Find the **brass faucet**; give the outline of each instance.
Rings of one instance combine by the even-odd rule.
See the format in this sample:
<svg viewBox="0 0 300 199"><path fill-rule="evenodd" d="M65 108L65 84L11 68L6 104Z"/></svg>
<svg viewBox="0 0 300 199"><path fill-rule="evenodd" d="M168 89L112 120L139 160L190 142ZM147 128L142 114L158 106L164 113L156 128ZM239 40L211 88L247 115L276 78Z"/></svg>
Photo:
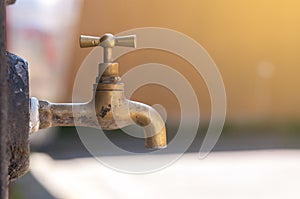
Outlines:
<svg viewBox="0 0 300 199"><path fill-rule="evenodd" d="M99 64L99 74L94 85L94 93L92 99L86 103L52 103L47 101L39 100L33 97L30 100L30 134L42 129L57 126L81 126L97 128L101 127L104 130L112 130L119 129L134 123L144 128L145 136L145 146L152 149L165 148L167 144L166 137L166 130L164 122L158 112L150 106L137 102L126 99L124 92L124 84L118 74L118 63L114 63L112 57L112 50L114 46L132 47L136 46L136 35L122 36L114 36L111 34L106 34L101 37L87 36L80 36L80 46L83 48L101 46L104 50L104 62Z"/></svg>

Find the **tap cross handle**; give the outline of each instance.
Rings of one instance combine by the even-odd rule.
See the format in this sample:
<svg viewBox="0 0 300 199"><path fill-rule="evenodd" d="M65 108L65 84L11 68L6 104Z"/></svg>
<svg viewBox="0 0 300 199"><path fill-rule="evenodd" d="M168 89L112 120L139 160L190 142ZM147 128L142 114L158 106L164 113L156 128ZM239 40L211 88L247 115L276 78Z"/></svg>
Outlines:
<svg viewBox="0 0 300 199"><path fill-rule="evenodd" d="M111 34L107 33L108 34L104 34L102 37L92 36L81 35L80 38L80 47L83 48L91 47L100 46L104 48L111 48L115 46L128 47L136 48L136 35L120 36L115 36Z"/></svg>
<svg viewBox="0 0 300 199"><path fill-rule="evenodd" d="M136 46L136 35L120 36L115 36L111 34L107 33L102 36L103 37L89 36L81 35L80 38L79 42L81 48L100 46L104 48L104 63L110 63L113 61L112 58L112 48L116 46L125 47L130 47L135 48Z"/></svg>

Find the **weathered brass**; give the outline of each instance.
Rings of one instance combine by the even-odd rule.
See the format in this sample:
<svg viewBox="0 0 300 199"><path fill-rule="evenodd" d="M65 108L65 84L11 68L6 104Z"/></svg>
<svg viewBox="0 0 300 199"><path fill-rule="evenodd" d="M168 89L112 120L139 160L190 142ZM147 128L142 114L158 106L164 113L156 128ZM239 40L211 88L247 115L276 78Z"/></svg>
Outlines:
<svg viewBox="0 0 300 199"><path fill-rule="evenodd" d="M165 124L158 112L150 106L141 103L128 100L124 94L124 86L118 74L118 63L111 63L112 58L111 49L115 46L135 47L135 36L131 36L115 37L110 34L106 34L102 37L80 36L80 43L81 47L103 46L104 50L104 63L99 64L99 75L94 86L94 94L92 99L86 103L79 103L75 104L69 103L61 103L63 104L52 103L31 98L31 114L36 117L31 119L32 125L35 129L39 125L39 129L48 128L54 126L82 126L98 128L100 127L104 130L115 130L132 124L136 124L144 128L145 136L145 144L147 148L163 148L167 145ZM37 131L32 128L32 132Z"/></svg>

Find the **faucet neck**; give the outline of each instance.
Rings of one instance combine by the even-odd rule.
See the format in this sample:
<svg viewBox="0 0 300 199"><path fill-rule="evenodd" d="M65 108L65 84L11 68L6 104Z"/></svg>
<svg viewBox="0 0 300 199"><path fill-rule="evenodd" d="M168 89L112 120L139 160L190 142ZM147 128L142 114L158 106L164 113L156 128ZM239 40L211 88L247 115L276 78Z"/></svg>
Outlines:
<svg viewBox="0 0 300 199"><path fill-rule="evenodd" d="M121 81L121 79L118 74L118 63L100 63L99 66L99 73L97 78L96 79L96 83L95 85L96 91L123 91L124 89L124 85Z"/></svg>
<svg viewBox="0 0 300 199"><path fill-rule="evenodd" d="M118 63L100 63L99 66L99 73L97 79L96 78L97 83L110 83L112 84L120 82L121 79L118 74Z"/></svg>

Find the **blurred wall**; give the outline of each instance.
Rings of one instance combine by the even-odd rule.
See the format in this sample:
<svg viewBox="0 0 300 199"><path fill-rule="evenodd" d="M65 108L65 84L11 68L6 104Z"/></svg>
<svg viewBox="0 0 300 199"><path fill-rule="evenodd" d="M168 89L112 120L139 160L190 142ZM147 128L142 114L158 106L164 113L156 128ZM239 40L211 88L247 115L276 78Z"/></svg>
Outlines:
<svg viewBox="0 0 300 199"><path fill-rule="evenodd" d="M122 1L112 0L108 1L92 0L86 0L83 5L81 20L77 34L101 35L107 32L116 33L134 28L152 26L174 29L191 37L200 43L209 53L217 65L222 75L227 93L228 105L227 117L229 121L237 122L274 120L278 121L297 120L300 115L300 109L298 103L300 99L299 77L300 67L299 53L300 49L300 1L294 0L249 0L245 1L231 0L212 0L208 1L198 0L178 1L172 0L132 0ZM134 52L119 58L121 75L134 66L143 63L156 62L166 64L173 67L184 75L192 84L198 96L200 105L202 118L208 119L210 115L210 100L205 84L186 61L169 53L152 50ZM152 104L158 103L164 105L168 112L168 116L178 116L180 109L174 95L165 88L153 85L149 85L140 89L134 94L133 99ZM73 80L78 68L91 49L79 49L78 40L74 40L72 64L72 69L69 74ZM70 97L73 83L69 84Z"/></svg>
<svg viewBox="0 0 300 199"><path fill-rule="evenodd" d="M53 101L61 101L65 99L66 81L65 77L70 65L69 61L70 55L70 42L74 42L74 30L78 25L78 12L80 12L81 0L71 0L65 1L53 0L49 1L39 0L17 0L15 4L7 7L7 40L8 50L26 59L29 64L29 77L30 95L41 99L45 99Z"/></svg>

